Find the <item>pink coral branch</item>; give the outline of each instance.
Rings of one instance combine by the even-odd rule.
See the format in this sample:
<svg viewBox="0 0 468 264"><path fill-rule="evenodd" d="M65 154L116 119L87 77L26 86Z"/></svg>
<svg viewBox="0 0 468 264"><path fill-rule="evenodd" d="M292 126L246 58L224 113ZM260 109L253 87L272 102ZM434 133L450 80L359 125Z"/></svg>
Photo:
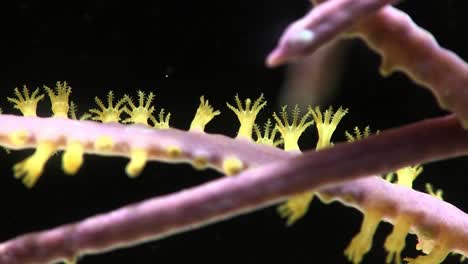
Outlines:
<svg viewBox="0 0 468 264"><path fill-rule="evenodd" d="M454 53L439 46L431 34L418 26L404 13L392 7L388 6L381 9L374 14L359 21L346 31L347 36L356 36L361 38L374 50L382 56L381 74L387 75L397 70L404 72L414 81L428 88L433 92L442 108L452 111L458 115L464 126L468 128L468 108L466 103L468 99L468 65ZM343 17L350 17L354 11L339 7L326 9L321 7L324 3L313 10L307 15L296 22L285 31L278 45L271 54L267 63L272 66L297 58L303 57L314 50L322 43L322 39L328 38L332 32L336 35L345 29L342 24ZM305 32L312 34L314 38L304 38ZM318 20L314 17L323 17L324 19Z"/></svg>
<svg viewBox="0 0 468 264"><path fill-rule="evenodd" d="M262 151L269 147L260 148L248 142L240 148L228 148L231 155L253 157L249 167L256 167L233 177L227 177L170 195L155 198L105 214L89 218L77 223L67 225L50 230L21 236L0 244L0 264L44 263L128 246L202 226L276 203L293 194L319 188L323 193L361 209L373 208L382 212L384 217L392 219L399 214L408 215L416 219L413 227L416 233L421 228L439 231L433 232L436 239L439 233L451 234L449 246L456 251L468 252L467 244L459 241L468 241L468 216L451 205L410 189L395 186L374 177L358 180L354 179L388 171L412 164L458 156L468 153L468 134L459 124L454 115L420 122L397 129L386 131L377 136L348 144L339 144L332 148L317 152L309 152L299 156L291 153ZM152 130L137 126L131 128L133 133L141 133L156 141L184 142L184 137L192 139L193 133L173 130ZM121 135L128 128L122 125L107 126L102 124L85 122L87 133L108 134L112 131ZM238 141L227 138L200 134L199 139L206 144L229 146ZM76 120L38 119L50 124L69 124L63 127L53 126L56 135L60 135ZM0 116L0 123L20 124L24 117ZM8 140L4 133L6 129L3 125L0 129L0 142L5 144ZM224 148L218 148L217 153L225 152Z"/></svg>
<svg viewBox="0 0 468 264"><path fill-rule="evenodd" d="M271 52L267 58L267 65L273 67L293 59L299 58L314 51L319 47L333 38L360 20L387 5L396 1L394 0L335 0L322 3L317 6L303 18L295 22L287 28L286 32L295 32L290 35L285 34L280 40L280 46ZM289 52L283 52L286 48ZM315 1L319 3L324 1Z"/></svg>

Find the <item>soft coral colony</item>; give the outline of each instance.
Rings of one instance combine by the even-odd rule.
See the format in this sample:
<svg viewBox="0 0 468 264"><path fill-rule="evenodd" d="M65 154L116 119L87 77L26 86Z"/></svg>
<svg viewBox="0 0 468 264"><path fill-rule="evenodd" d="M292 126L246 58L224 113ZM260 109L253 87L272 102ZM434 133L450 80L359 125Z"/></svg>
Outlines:
<svg viewBox="0 0 468 264"><path fill-rule="evenodd" d="M418 264L441 263L451 251L468 255L468 215L442 199L442 192L428 185L428 194L412 190L412 183L421 172L420 163L468 154L468 134L461 126L467 126L466 92L468 71L466 63L452 53L440 47L429 33L416 26L407 15L388 5L390 0L331 0L319 5L303 18L289 27L267 60L271 67L296 58L304 57L324 43L338 35L359 37L383 57L381 72L386 75L396 70L402 71L418 83L433 91L442 107L457 114L423 121L372 136L368 128L345 134L351 143L333 144L331 138L338 124L349 110L343 108L322 110L310 106L302 117L298 107L292 108L291 118L286 107L272 116L275 124L268 120L263 131L255 122L257 114L266 105L262 95L256 100L235 98L236 105L227 105L239 119L240 126L236 139L204 133L204 128L211 119L220 114L202 97L188 132L169 127L170 116L162 108L156 116L152 102L155 94L138 91L136 101L127 95L116 101L110 91L105 105L99 98L95 100L99 108L93 109L76 121L76 108L69 100L71 89L67 83L57 83L55 90L45 87L52 105L53 118L36 117L37 103L45 97L37 89L32 92L15 90L16 97L7 99L25 116L0 115L0 144L9 149L36 148L34 154L14 166L14 175L32 188L41 174L49 157L58 150L63 150L62 163L64 171L69 174L77 173L83 161L85 153L130 158L125 170L130 177L139 176L147 161L188 162L198 169L210 167L232 176L223 178L170 195L158 197L105 214L46 231L20 236L0 244L0 263L45 263L61 260L73 261L80 256L113 249L155 239L278 203L278 211L289 226L303 217L315 196L325 203L337 201L360 210L364 215L361 229L345 250L346 257L353 263L360 263L371 248L374 234L381 220L393 223L393 230L387 237L383 245L387 253L386 263L400 263L407 233L416 234L418 241L417 248L424 254L413 259L405 258L408 263ZM297 142L303 131L314 124L319 136L315 151L300 152ZM373 175L395 170L383 178ZM277 148L283 143L284 151Z"/></svg>
<svg viewBox="0 0 468 264"><path fill-rule="evenodd" d="M36 116L37 103L45 97L37 88L31 94L25 86L22 93L15 87L15 97L7 98L25 117L2 114L0 118L3 125L0 131L0 139L3 146L13 149L36 148L34 154L13 166L15 177L21 179L27 187L32 188L42 173L46 162L56 150L63 150L62 161L64 173L75 174L83 163L85 153L93 154L125 156L131 158L126 167L127 176L135 177L140 174L148 160L157 160L171 162L189 162L197 169L212 167L228 175L234 175L251 167L255 167L279 159L300 154L298 141L302 133L314 123L318 133L317 150L333 147L331 138L340 120L347 114L348 110L341 107L335 111L330 107L324 111L310 105L306 113L301 116L299 107L295 105L290 118L285 105L278 114L273 112L274 126L269 118L263 130L254 121L266 103L262 95L254 101L248 98L244 102L236 95L235 106L228 103L227 107L234 112L240 123L236 140L204 133L204 128L211 119L220 114L202 96L188 133L169 127L170 114L165 115L162 108L156 118L153 114L155 108L152 104L155 94L138 91L136 104L128 94L116 101L112 91L108 92L106 105L96 96L95 101L99 108L90 110L77 121L76 108L69 100L72 88L65 82L57 82L55 89L44 87L52 106L53 117L45 118ZM444 236L433 222L421 224L415 219L418 213L403 206L389 210L385 208L400 201L376 200L370 189L375 187L395 189L387 192L408 192L404 188L411 188L412 182L421 171L420 166L410 166L396 170L397 184L404 187L392 187L383 179L364 180L335 188L326 188L319 191L307 191L292 196L278 206L278 211L286 220L287 225L291 225L305 215L314 196L327 203L336 200L360 209L364 215L361 231L354 237L344 253L353 263L360 263L363 257L371 248L373 235L380 221L391 215L394 219L394 230L387 239L384 246L388 253L387 263L400 263L406 235L412 230L418 234L418 249L430 254L409 261L413 263L439 263L450 251L455 250L451 236ZM356 141L370 136L369 127L362 131L355 127L354 133L345 132L349 141ZM7 263L14 254L4 250L0 256L0 263ZM245 153L253 151L255 158L250 158ZM286 153L274 147L282 144ZM430 196L423 199L432 203L431 199L439 200ZM87 253L83 249L72 256ZM124 112L129 117L122 119ZM120 123L134 123L127 126ZM216 145L223 144L222 150ZM255 132L256 140L251 136ZM440 190L436 194L441 198ZM86 119L96 120L101 124Z"/></svg>

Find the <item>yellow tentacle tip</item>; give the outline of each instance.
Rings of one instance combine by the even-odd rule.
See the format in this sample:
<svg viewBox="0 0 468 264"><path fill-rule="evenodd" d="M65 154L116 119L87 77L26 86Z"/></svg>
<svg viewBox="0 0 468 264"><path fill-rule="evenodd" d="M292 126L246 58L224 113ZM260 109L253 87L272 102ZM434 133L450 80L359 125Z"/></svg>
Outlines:
<svg viewBox="0 0 468 264"><path fill-rule="evenodd" d="M146 149L140 148L135 148L130 151L130 161L127 165L126 168L126 172L129 177L133 178L138 176L142 171L147 161L148 152Z"/></svg>
<svg viewBox="0 0 468 264"><path fill-rule="evenodd" d="M204 96L200 96L200 104L192 121L190 127L189 131L198 131L203 132L207 123L208 123L216 116L220 114L220 111L216 110L216 112L206 99L204 99Z"/></svg>
<svg viewBox="0 0 468 264"><path fill-rule="evenodd" d="M344 116L348 113L348 109L340 107L337 111L334 112L331 106L326 110L322 113L318 106L314 108L311 106L309 106L309 112L312 116L315 122L317 130L319 137L316 147L317 150L329 147L332 145L331 138L338 124Z"/></svg>
<svg viewBox="0 0 468 264"><path fill-rule="evenodd" d="M276 113L273 113L273 116L276 121L276 125L275 127L281 134L284 141L284 149L287 151L300 151L298 144L299 139L302 134L309 126L313 124L313 121L306 122L309 116L310 116L310 112L307 112L303 117L299 119L300 115L300 108L296 104L292 112L292 120L291 124L288 117L287 106L283 106L280 114L281 120Z"/></svg>
<svg viewBox="0 0 468 264"><path fill-rule="evenodd" d="M307 192L297 195L290 198L276 209L282 218L287 218L286 225L290 226L303 217L304 217L308 210L311 201L313 200L314 194L313 192Z"/></svg>
<svg viewBox="0 0 468 264"><path fill-rule="evenodd" d="M435 197L440 200L443 200L443 190L441 189L434 189L432 185L433 184L427 183L425 185L426 191L428 194L434 197Z"/></svg>
<svg viewBox="0 0 468 264"><path fill-rule="evenodd" d="M366 126L363 131L356 126L353 131L355 133L351 133L347 131L345 131L345 135L347 139L348 143L349 142L357 141L368 137L372 134L370 127L371 126ZM375 134L379 134L380 131L378 129L375 133Z"/></svg>
<svg viewBox="0 0 468 264"><path fill-rule="evenodd" d="M171 115L172 114L168 112L166 116L165 114L165 110L163 109L161 109L158 115L158 119L151 115L150 118L154 125L154 128L159 129L166 129L170 128L169 122Z"/></svg>
<svg viewBox="0 0 468 264"><path fill-rule="evenodd" d="M169 158L174 159L179 158L182 153L182 149L180 147L176 146L168 146L166 149L166 153Z"/></svg>
<svg viewBox="0 0 468 264"><path fill-rule="evenodd" d="M19 130L21 131L16 131L9 134L8 135L8 139L10 143L13 147L20 147L24 146L29 139L29 132L25 130Z"/></svg>
<svg viewBox="0 0 468 264"><path fill-rule="evenodd" d="M36 116L36 111L38 102L44 98L43 94L38 95L39 91L39 88L36 88L30 96L30 94L28 89L25 84L23 87L23 91L22 95L16 87L14 90L14 92L17 98L13 98L7 97L7 100L14 104L14 108L15 108L21 111L21 113L25 116Z"/></svg>
<svg viewBox="0 0 468 264"><path fill-rule="evenodd" d="M256 143L266 145L272 146L276 147L284 143L284 139L276 139L276 135L278 131L278 128L276 127L272 129L271 130L272 123L270 119L268 119L264 126L264 132L263 136L258 125L254 123L254 130L257 138Z"/></svg>
<svg viewBox="0 0 468 264"><path fill-rule="evenodd" d="M68 144L62 157L62 167L65 173L69 174L70 175L76 174L76 173L82 165L83 162L84 146L81 142L77 141L73 141L69 143Z"/></svg>
<svg viewBox="0 0 468 264"><path fill-rule="evenodd" d="M396 174L396 184L412 188L414 180L420 175L423 170L423 167L419 165L415 165L413 166L409 166L399 169L394 173L388 173L386 177L387 181L388 181L392 182L394 174L395 176Z"/></svg>
<svg viewBox="0 0 468 264"><path fill-rule="evenodd" d="M33 187L42 173L44 168L45 164L55 150L56 146L54 142L48 141L42 141L38 143L35 153L31 155L31 156L20 162L14 165L13 169L15 178L22 179L23 183L29 188Z"/></svg>
<svg viewBox="0 0 468 264"><path fill-rule="evenodd" d="M377 213L372 211L364 212L364 218L362 223L360 232L354 237L348 246L345 250L345 255L353 264L357 264L361 262L365 254L370 251L371 247L372 247L373 237L380 221L382 217Z"/></svg>
<svg viewBox="0 0 468 264"><path fill-rule="evenodd" d="M114 143L111 137L107 136L101 136L97 138L94 143L94 149L98 150L99 151L109 151L113 149Z"/></svg>
<svg viewBox="0 0 468 264"><path fill-rule="evenodd" d="M130 117L122 121L124 123L131 123L148 125L148 119L150 119L155 108L151 104L155 96L151 91L146 97L144 91L138 90L138 106L134 105L132 98L126 95L124 97L130 107L129 110L126 106L124 110Z"/></svg>
<svg viewBox="0 0 468 264"><path fill-rule="evenodd" d="M57 82L56 85L56 92L55 92L50 88L46 86L44 86L44 88L48 94L51 102L52 107L52 111L54 115L54 117L58 117L67 118L69 110L69 96L71 93L71 88L72 87L68 86L67 82Z"/></svg>
<svg viewBox="0 0 468 264"><path fill-rule="evenodd" d="M244 169L245 165L241 160L235 157L228 157L223 160L223 170L225 173L225 174L229 176L234 175L238 173Z"/></svg>
<svg viewBox="0 0 468 264"><path fill-rule="evenodd" d="M76 120L84 120L91 119L91 114L89 113L85 113L78 118L77 116L78 108L76 104L72 101L70 101L69 112L71 119Z"/></svg>

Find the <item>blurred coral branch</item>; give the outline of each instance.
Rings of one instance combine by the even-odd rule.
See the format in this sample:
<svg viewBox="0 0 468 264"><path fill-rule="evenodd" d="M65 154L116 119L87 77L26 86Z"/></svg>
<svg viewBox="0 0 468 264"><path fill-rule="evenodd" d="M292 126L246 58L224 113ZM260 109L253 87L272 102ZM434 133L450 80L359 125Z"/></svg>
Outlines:
<svg viewBox="0 0 468 264"><path fill-rule="evenodd" d="M386 1L339 1L326 2L319 5L302 18L290 25L279 41L278 45L270 54L267 59L267 65L274 66L307 56L325 42L333 37L349 37L355 36L364 40L371 48L379 53L382 57L381 74L386 75L398 70L406 73L413 81L424 86L433 92L442 108L452 111L459 116L463 125L468 127L468 108L466 103L468 99L468 65L454 53L439 46L435 39L430 33L416 25L407 14L390 6L383 7L374 13L367 13L372 10L368 6L379 7Z"/></svg>

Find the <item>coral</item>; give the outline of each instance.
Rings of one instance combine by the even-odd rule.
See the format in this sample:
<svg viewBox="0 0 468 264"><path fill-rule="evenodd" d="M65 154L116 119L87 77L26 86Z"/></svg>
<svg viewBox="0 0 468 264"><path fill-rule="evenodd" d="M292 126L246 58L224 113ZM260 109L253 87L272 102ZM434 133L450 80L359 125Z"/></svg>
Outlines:
<svg viewBox="0 0 468 264"><path fill-rule="evenodd" d="M237 107L226 104L237 116L241 125L235 138L204 133L204 127L219 113L202 98L189 131L183 131L169 126L170 114L161 109L156 119L152 102L155 94L138 91L138 105L127 95L113 107L113 94L109 93L107 107L97 98L98 110L90 111L95 116L84 115L78 120L76 106L70 101L71 87L65 82L57 82L55 91L45 85L52 107L53 117L36 117L36 107L42 97L37 89L30 95L26 88L22 93L15 89L16 98L7 98L24 116L0 114L0 145L13 150L35 148L35 152L13 167L15 177L21 179L26 187L32 188L39 179L48 160L62 150L62 168L66 174L76 174L84 163L85 155L118 156L129 159L124 171L132 178L140 176L148 161L187 162L197 169L212 168L228 176L170 194L164 195L70 224L13 238L0 244L0 263L47 263L55 261L75 262L82 256L129 246L175 234L269 206L280 204L279 210L289 226L306 214L311 199L317 194L324 203L336 201L360 211L364 216L360 231L351 241L344 253L352 263L361 263L372 247L374 234L381 221L392 223L393 229L382 245L387 253L386 262L399 264L403 261L417 264L440 263L451 253L468 255L468 215L442 199L442 192L427 185L427 194L412 189L413 182L423 169L419 164L468 154L468 110L466 103L467 66L463 60L438 45L430 34L417 26L404 13L389 5L393 1L379 0L330 0L316 6L310 13L289 27L267 60L267 64L272 66L303 57L335 37L359 37L383 57L381 72L384 76L399 70L434 93L441 107L455 113L447 116L430 119L371 135L368 129L345 134L350 143L331 142L338 123L349 110L340 108L334 113L330 107L322 113L318 107L309 106L307 113L300 120L298 106L293 111L291 123L284 107L272 130L268 121L263 134L255 123L258 114L266 105L262 94L257 100L235 98ZM306 121L311 115L318 132L316 150L300 152L298 138L313 121ZM404 257L407 234L415 235L419 242L415 247L425 253L415 258ZM396 184L383 179L379 175L393 171L397 178ZM277 149L282 139L286 151ZM130 116L121 121L121 113ZM258 140L251 139L254 131ZM280 141L274 138L279 131Z"/></svg>
<svg viewBox="0 0 468 264"><path fill-rule="evenodd" d="M46 86L43 87L49 96L52 106L52 110L54 117L58 117L67 118L69 110L69 96L71 92L71 89L66 82L60 83L62 82L57 82L55 88L56 92L55 92L50 88Z"/></svg>
<svg viewBox="0 0 468 264"><path fill-rule="evenodd" d="M353 264L361 263L363 257L371 248L374 235L379 223L380 223L381 215L376 212L366 212L363 219L360 232L353 238L351 242L345 250L345 254L351 262L355 263Z"/></svg>
<svg viewBox="0 0 468 264"><path fill-rule="evenodd" d="M237 137L242 138L252 139L252 135L253 127L255 123L255 120L259 112L266 104L262 93L259 98L255 100L254 104L251 107L252 101L249 97L245 101L245 108L244 108L240 99L238 95L235 96L235 100L236 102L237 108L227 103L228 108L232 110L236 115L240 123L240 127L238 132Z"/></svg>
<svg viewBox="0 0 468 264"><path fill-rule="evenodd" d="M283 216L288 217L287 225L292 224L304 215L313 196L311 189L318 189L318 193L325 202L336 200L360 209L365 215L361 231L352 241L345 252L351 261L358 264L370 247L372 235L381 219L391 219L395 227L383 245L388 252L387 262L399 263L406 235L410 230L420 238L420 247L425 251L433 249L427 257L431 259L443 259L449 251L466 252L463 247L454 247L453 242L466 239L464 233L454 231L465 222L443 222L434 213L455 214L458 221L468 217L437 198L431 199L411 190L406 186L398 187L375 177L347 182L352 179L390 168L400 168L409 161L421 162L435 155L450 156L465 152L463 142L468 142L467 133L459 128L452 118L431 121L401 129L382 133L375 137L367 137L349 144L338 144L331 147L331 135L339 121L347 111L340 108L334 115L330 108L322 114L318 108L311 108L319 133L317 148L321 151L300 155L297 151L283 152L266 144L254 144L249 140L222 138L199 131L187 132L169 128L161 129L145 126L115 124L111 127L91 121L57 118L30 117L28 123L20 122L22 117L3 114L0 119L5 126L0 128L0 142L7 147L17 149L32 145L36 147L36 152L24 161L15 165L16 177L22 177L26 187L32 187L37 180L50 156L57 150L64 149L63 168L66 173L73 174L81 167L84 153L121 155L131 158L125 169L129 176L134 177L140 174L148 160L175 161L193 161L204 159L204 165L234 176L185 191L151 201L132 207L51 231L61 235L49 237L46 231L24 241L21 237L0 245L0 263L8 263L11 256L22 256L21 263L35 262L39 256L45 261L59 258L71 259L91 251L114 248L119 245L144 241L149 238L175 232L186 225L188 219L191 226L209 223L218 215L230 215L252 209L261 204L265 205L277 201L278 197L288 197L295 194L279 208ZM411 156L357 156L354 151L365 151L365 146L379 153L378 148L384 148L392 153L392 148L401 148L408 140L414 144L419 140L439 142L431 150L402 152ZM162 217L171 204L189 203L194 205L179 212L193 209L193 218L179 218L177 210L157 229L146 227L147 218ZM307 113L300 121L297 107L290 125L285 111L282 122L278 117L277 129L283 134L296 129L303 131L304 126L310 126L311 122L306 123ZM93 238L102 227L101 221L105 222L105 230L133 226L132 231L94 245ZM82 237L86 242L83 247L72 250L65 248L48 251L47 243L70 244L63 242L71 237ZM341 172L344 168L330 168L328 159L353 159L344 176ZM446 131L453 131L451 136L442 140L437 132L421 137L418 132L422 129L437 130L445 126ZM209 203L210 210L200 213L199 204L213 198L214 193L218 203ZM369 157L376 168L363 172L360 163L369 163ZM20 248L29 250L31 254L6 253ZM419 167L409 167L413 176L421 171ZM429 231L443 228L447 232L439 233ZM52 134L42 127L54 127ZM313 168L315 173L303 173L309 171L305 166ZM274 184L267 188L256 188L268 184ZM297 146L297 137L292 145ZM426 216L420 217L423 209ZM131 217L127 216L129 211L133 212ZM200 198L192 201L194 195ZM260 200L252 202L253 197ZM205 154L198 157L200 151ZM35 244L40 240L41 246ZM141 211L141 215L134 212Z"/></svg>
<svg viewBox="0 0 468 264"><path fill-rule="evenodd" d="M204 96L200 96L200 104L198 108L197 109L189 130L194 131L204 131L206 124L211 121L214 117L222 113L218 110L215 111L211 105L209 103L207 99L205 102Z"/></svg>
<svg viewBox="0 0 468 264"><path fill-rule="evenodd" d="M313 124L313 121L306 122L308 117L310 116L310 112L308 112L301 118L298 124L300 112L299 106L295 105L292 115L292 121L293 122L289 123L288 116L285 105L280 113L282 120L274 112L273 116L277 123L275 127L280 133L284 141L284 151L300 151L298 144L299 139L302 134L309 126Z"/></svg>
<svg viewBox="0 0 468 264"><path fill-rule="evenodd" d="M152 115L155 108L151 104L155 96L151 91L145 98L145 92L138 90L138 107L133 103L133 99L129 96L125 94L124 98L127 102L130 108L123 108L124 112L131 116L121 121L124 123L131 123L149 125L148 122L149 119L155 119ZM146 98L146 103L145 101Z"/></svg>
<svg viewBox="0 0 468 264"><path fill-rule="evenodd" d="M280 113L282 120L274 112L273 116L277 123L275 128L279 131L284 141L284 150L292 152L300 151L298 143L300 137L306 129L313 124L313 121L306 122L308 118L311 114L310 110L300 118L300 122L298 123L300 115L300 109L296 104L292 112L292 122L290 123L288 119L288 114L286 111L286 106L283 106ZM290 198L283 204L278 207L278 211L282 218L287 218L287 226L291 225L301 218L305 215L314 196L314 192L306 192L294 196Z"/></svg>
<svg viewBox="0 0 468 264"><path fill-rule="evenodd" d="M284 140L282 139L276 139L276 134L278 131L278 127L275 126L272 130L271 128L272 124L270 119L268 119L264 126L264 131L263 136L258 125L256 124L255 123L253 128L255 132L256 138L257 136L256 143L268 145L276 147L282 144L284 144Z"/></svg>
<svg viewBox="0 0 468 264"><path fill-rule="evenodd" d="M12 98L8 97L7 99L14 104L14 108L15 108L21 111L21 113L25 116L36 116L37 103L41 100L43 99L44 95L42 94L38 95L39 91L37 87L31 95L29 95L29 91L27 87L23 85L23 93L22 95L16 87L14 90L15 94L17 98Z"/></svg>
<svg viewBox="0 0 468 264"><path fill-rule="evenodd" d="M113 91L109 91L107 97L107 108L96 95L95 100L96 104L98 105L100 109L90 109L89 112L96 115L91 117L92 120L100 121L104 123L114 122L116 123L120 121L120 117L122 113L125 109L124 106L124 102L129 99L123 98L117 101L114 107L113 99L114 101L114 95Z"/></svg>

